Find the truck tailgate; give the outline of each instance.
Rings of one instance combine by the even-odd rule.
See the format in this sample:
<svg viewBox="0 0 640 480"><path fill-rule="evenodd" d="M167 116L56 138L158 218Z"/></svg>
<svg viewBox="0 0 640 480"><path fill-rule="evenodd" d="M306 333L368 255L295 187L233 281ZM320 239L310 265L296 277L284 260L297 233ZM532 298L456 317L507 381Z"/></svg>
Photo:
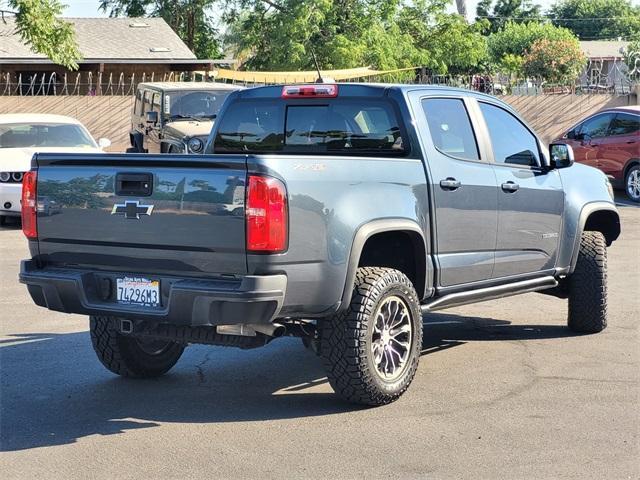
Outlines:
<svg viewBox="0 0 640 480"><path fill-rule="evenodd" d="M195 275L212 274L244 274L246 270L244 206L246 171L246 159L241 156L205 155L39 154L35 159L38 169L37 197L38 211L37 215L39 260L48 264L70 266L88 266L108 270Z"/></svg>

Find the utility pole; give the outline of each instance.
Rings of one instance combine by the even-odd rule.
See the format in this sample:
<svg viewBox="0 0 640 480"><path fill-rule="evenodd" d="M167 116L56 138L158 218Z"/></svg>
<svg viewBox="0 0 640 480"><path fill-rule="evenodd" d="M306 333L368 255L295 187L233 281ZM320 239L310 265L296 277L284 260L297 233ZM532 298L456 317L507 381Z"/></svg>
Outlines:
<svg viewBox="0 0 640 480"><path fill-rule="evenodd" d="M456 5L458 13L466 19L467 13L467 11L466 0L456 0Z"/></svg>

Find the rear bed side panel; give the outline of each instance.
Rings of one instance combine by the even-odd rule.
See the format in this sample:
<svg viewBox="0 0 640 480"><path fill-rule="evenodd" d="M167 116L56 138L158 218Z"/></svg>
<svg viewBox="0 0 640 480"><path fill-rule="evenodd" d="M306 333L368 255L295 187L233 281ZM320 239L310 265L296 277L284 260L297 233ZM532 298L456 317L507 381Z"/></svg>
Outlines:
<svg viewBox="0 0 640 480"><path fill-rule="evenodd" d="M38 169L38 201L44 205L38 214L39 254L35 259L42 264L85 267L107 270L177 274L196 277L217 274L245 274L246 270L244 214L244 191L246 168L244 157L160 155L41 155L36 158ZM115 175L122 173L150 173L153 179L153 190L150 196L115 195ZM129 219L123 214L113 214L114 205L123 205L128 201L138 201L140 205L153 206L151 214Z"/></svg>
<svg viewBox="0 0 640 480"><path fill-rule="evenodd" d="M290 230L288 251L278 255L247 255L248 273L257 275L286 272L288 279L287 294L281 315L320 315L336 308L345 287L349 260L355 235L366 224L382 219L402 219L415 225L428 240L428 211L425 175L421 159L406 158L271 155L265 155L248 158L248 171L272 175L286 180L289 203Z"/></svg>

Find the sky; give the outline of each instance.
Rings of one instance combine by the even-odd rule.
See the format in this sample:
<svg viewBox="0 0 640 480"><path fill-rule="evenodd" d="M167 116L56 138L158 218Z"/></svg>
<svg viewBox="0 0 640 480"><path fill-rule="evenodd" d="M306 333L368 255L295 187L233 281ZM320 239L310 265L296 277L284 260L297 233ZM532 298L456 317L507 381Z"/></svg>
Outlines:
<svg viewBox="0 0 640 480"><path fill-rule="evenodd" d="M68 7L63 14L68 17L88 17L107 16L107 14L98 11L99 0L67 0L63 2L68 5ZM467 4L468 12L472 18L475 13L475 11L478 0L468 0ZM548 9L555 0L536 0L538 4L542 5L543 9ZM455 9L453 0L452 1L451 11ZM635 0L631 3L636 3L640 0Z"/></svg>
<svg viewBox="0 0 640 480"><path fill-rule="evenodd" d="M98 10L99 0L62 0L68 6L64 13L64 16L69 17L105 17L109 15ZM475 16L475 11L478 0L467 0L468 18L471 21ZM556 0L534 0L536 3L541 5L544 11L548 9ZM451 4L450 11L455 11L455 1L451 0ZM632 5L640 5L640 0L631 0Z"/></svg>

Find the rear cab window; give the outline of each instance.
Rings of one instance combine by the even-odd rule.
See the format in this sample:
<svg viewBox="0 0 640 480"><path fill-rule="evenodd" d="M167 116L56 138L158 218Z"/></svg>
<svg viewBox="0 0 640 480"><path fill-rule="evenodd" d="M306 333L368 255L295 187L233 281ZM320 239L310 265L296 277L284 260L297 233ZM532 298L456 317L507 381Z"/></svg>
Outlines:
<svg viewBox="0 0 640 480"><path fill-rule="evenodd" d="M356 98L339 97L335 98L291 99L255 98L237 100L231 104L222 116L213 141L213 150L217 153L264 153L346 155L378 155L403 156L408 154L408 147L399 115L391 100L383 97L362 97Z"/></svg>

